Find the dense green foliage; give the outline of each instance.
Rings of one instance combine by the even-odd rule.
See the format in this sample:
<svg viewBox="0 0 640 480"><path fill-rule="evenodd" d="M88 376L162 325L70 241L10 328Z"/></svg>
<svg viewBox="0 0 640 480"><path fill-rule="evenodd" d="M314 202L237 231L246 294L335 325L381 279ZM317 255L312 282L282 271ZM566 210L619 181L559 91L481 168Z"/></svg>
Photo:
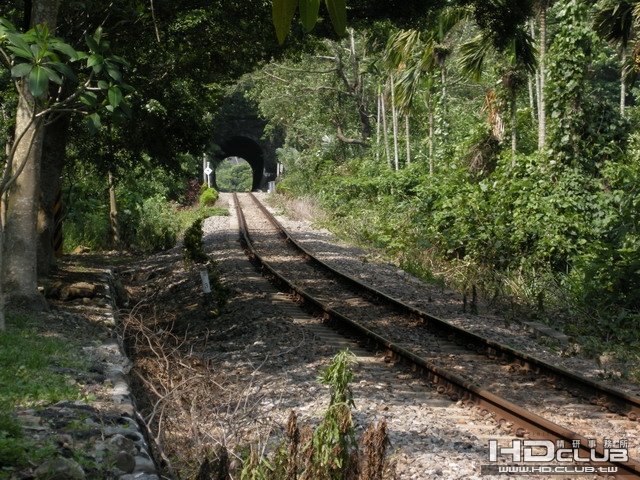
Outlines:
<svg viewBox="0 0 640 480"><path fill-rule="evenodd" d="M202 226L203 218L198 218L193 223L185 232L184 237L184 259L186 263L206 263L210 261L210 259L203 249L202 241L203 237L203 231Z"/></svg>
<svg viewBox="0 0 640 480"><path fill-rule="evenodd" d="M204 185L203 186L202 192L200 196L200 206L213 206L217 200L219 196L217 189L206 187L208 186Z"/></svg>
<svg viewBox="0 0 640 480"><path fill-rule="evenodd" d="M226 160L219 164L216 170L216 181L217 187L223 191L232 192L245 192L251 190L253 179L253 173L251 167L247 162L243 162L236 164Z"/></svg>
<svg viewBox="0 0 640 480"><path fill-rule="evenodd" d="M588 2L571 2L548 9L545 99L547 124L545 148L537 148L538 124L535 60L516 26L536 20L531 1L510 12L518 18L508 20L484 4L457 16L456 27L430 34L428 26L417 35L408 30L389 36L395 28L382 24L354 33L345 42L317 42L310 54L271 64L252 76L256 87L250 92L272 129L285 132L285 142L278 155L286 170L277 191L298 196L314 196L331 216L330 227L364 245L381 248L406 269L431 280L446 281L464 290L476 287L492 305L507 314L520 316L524 310L589 343L598 338L612 345L640 346L635 326L640 318L640 264L637 260L637 155L634 148L638 139L636 107L620 108L620 57L596 33L592 25L594 11ZM362 113L374 121L370 130L364 129ZM394 39L386 44L379 41L379 34ZM387 109L380 109L380 92L384 97ZM636 91L627 89L627 104Z"/></svg>
<svg viewBox="0 0 640 480"><path fill-rule="evenodd" d="M224 7L202 0L181 3L159 2L151 12L145 2L118 0L107 8L100 2L61 2L58 35L75 49L84 44L86 33L101 27L110 49L125 68L127 88L118 94L104 83L101 87L118 105L123 92L130 107L130 119L104 115L99 132L91 131L70 112L63 181L66 244L109 249L114 217L119 220L121 246L147 252L172 246L182 228L172 219L179 207L190 207L201 194L194 186L203 155L216 149L210 143L221 126L215 112L234 94L257 106L267 125L265 135L284 139L277 155L285 170L277 191L298 196L315 197L332 217L332 228L365 244L384 249L401 265L414 273L464 289L478 288L496 308L518 305L575 335L638 346L638 336L633 327L640 317L640 285L638 260L638 117L633 81L638 68L638 51L629 48L638 26L636 3L631 1L623 23L614 2L455 1L414 4L368 0L348 1L349 23L343 38L337 38L333 27L342 32L344 17L331 10L343 2L225 2ZM216 172L221 189L245 190L252 180L246 164ZM44 57L12 67L19 73L41 72L55 84L66 67ZM4 88L0 128L10 142L15 96ZM21 26L24 3L0 1L9 21ZM110 212L106 177L115 178L118 212ZM308 36L318 3L320 17L327 16ZM16 44L15 54L26 60L30 53ZM278 47L275 30L282 41L291 24L285 48ZM280 15L272 25L272 6Z"/></svg>

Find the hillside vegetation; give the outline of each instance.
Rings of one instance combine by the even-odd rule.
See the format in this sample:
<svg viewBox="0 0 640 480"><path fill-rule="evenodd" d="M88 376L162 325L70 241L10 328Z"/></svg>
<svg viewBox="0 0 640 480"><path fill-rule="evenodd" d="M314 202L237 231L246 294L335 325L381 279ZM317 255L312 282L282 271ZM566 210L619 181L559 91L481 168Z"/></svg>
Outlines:
<svg viewBox="0 0 640 480"><path fill-rule="evenodd" d="M518 32L491 35L478 21L478 9L445 10L422 28L398 30L383 22L365 30L350 30L344 41L310 41L309 51L269 65L243 79L238 88L255 101L273 132L281 132L286 140L278 153L285 172L277 187L281 194L315 200L328 215L327 226L361 244L384 250L399 266L428 280L447 281L462 291L476 289L489 302L509 315L542 320L579 339L586 351L617 350L620 355L634 357L640 344L636 328L640 313L640 269L638 227L639 136L637 111L629 56L620 56L620 47L603 25L609 10L595 10L583 2L560 3L527 19ZM539 40L546 27L547 49L542 59Z"/></svg>
<svg viewBox="0 0 640 480"><path fill-rule="evenodd" d="M536 317L574 336L588 353L616 352L633 360L640 344L636 326L640 316L639 139L636 79L640 55L635 42L640 18L640 2L590 1L471 1L396 3L361 0L347 1L347 23L323 2L318 17L306 9L285 17L272 17L271 2L226 2L224 10L204 0L194 0L187 5L162 3L149 13L146 2L115 1L108 12L93 1L58 5L56 37L49 30L23 27L27 4L2 1L4 16L0 25L3 88L0 124L4 174L0 189L8 194L4 249L26 254L5 255L4 292L37 304L36 273L43 275L56 263L51 239L54 224L64 223L64 248L119 249L152 252L174 245L181 231L204 213L197 208L212 194L201 189L203 161L218 169L222 147L212 142L225 120L253 113L266 123L265 135L281 146L276 153L284 173L278 180L277 193L320 205L326 225L347 238L380 250L406 270L428 280L448 283L458 290L477 293L509 316ZM28 94L36 100L32 116L48 120L29 124L44 138L40 158L18 157L15 112L29 108ZM218 174L230 190L245 190L250 177L247 164L237 171L223 167ZM241 109L227 117L218 114L226 103ZM29 223L38 217L38 236ZM297 2L277 2L276 9ZM35 169L18 167L34 161Z"/></svg>

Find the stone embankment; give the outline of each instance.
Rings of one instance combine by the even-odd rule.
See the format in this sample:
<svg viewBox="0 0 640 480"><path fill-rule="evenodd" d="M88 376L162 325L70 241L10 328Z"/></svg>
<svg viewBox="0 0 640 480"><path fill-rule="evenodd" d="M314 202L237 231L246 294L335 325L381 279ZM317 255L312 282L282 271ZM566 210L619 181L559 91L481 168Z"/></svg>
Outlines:
<svg viewBox="0 0 640 480"><path fill-rule="evenodd" d="M84 259L75 256L65 258L54 282L46 288L52 308L46 319L50 334L69 340L69 345L81 345L77 354L79 367L72 369L60 369L67 381L80 389L86 401L63 401L43 407L20 409L17 413L25 435L32 443L34 451L49 451L46 455L34 454L30 467L9 474L9 478L45 478L51 480L111 479L116 480L159 480L158 471L142 428L137 418L136 409L126 376L131 366L118 339L116 298L113 278L109 270L82 267L81 272L73 272L76 268L73 264L82 264Z"/></svg>

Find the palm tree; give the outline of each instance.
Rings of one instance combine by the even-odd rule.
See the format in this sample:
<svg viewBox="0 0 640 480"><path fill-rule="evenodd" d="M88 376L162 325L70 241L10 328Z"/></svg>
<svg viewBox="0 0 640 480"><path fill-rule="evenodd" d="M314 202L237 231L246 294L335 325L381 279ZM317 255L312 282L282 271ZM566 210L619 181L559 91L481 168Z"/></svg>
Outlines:
<svg viewBox="0 0 640 480"><path fill-rule="evenodd" d="M433 97L432 93L435 87L434 76L439 72L441 93L440 99L443 112L446 112L447 82L446 62L453 51L447 40L453 28L470 15L472 11L467 7L445 8L440 14L434 27L424 33L414 29L399 31L389 37L384 55L384 62L390 76L393 76L392 104L405 119L405 134L409 137L409 119L416 94L426 89L429 114L429 134L430 158L433 152L433 130L434 114L432 102ZM407 157L410 158L409 143L407 139ZM433 171L432 163L429 170Z"/></svg>
<svg viewBox="0 0 640 480"><path fill-rule="evenodd" d="M625 102L627 77L631 69L627 63L627 54L630 43L632 43L636 35L636 27L640 19L640 1L625 1L603 0L596 7L596 11L593 22L594 28L598 34L611 44L617 44L620 49L622 67L621 71L620 92L620 112L623 117L625 114Z"/></svg>
<svg viewBox="0 0 640 480"><path fill-rule="evenodd" d="M538 68L536 74L537 105L538 109L538 149L543 151L546 141L546 104L544 94L546 74L546 69L547 25L547 12L552 3L552 0L538 0L536 3L537 16L539 29L538 48Z"/></svg>
<svg viewBox="0 0 640 480"><path fill-rule="evenodd" d="M517 109L516 101L519 88L524 84L522 76L525 73L533 73L537 65L536 50L531 36L526 30L526 26L522 25L515 29L513 36L508 42L502 41L507 46L498 52L507 60L501 76L501 82L509 95L509 106L511 117L511 145L514 161L517 148L517 123L516 119ZM476 80L480 79L484 71L485 61L489 54L496 51L496 44L493 33L483 30L475 37L462 45L460 49L460 65L462 73Z"/></svg>

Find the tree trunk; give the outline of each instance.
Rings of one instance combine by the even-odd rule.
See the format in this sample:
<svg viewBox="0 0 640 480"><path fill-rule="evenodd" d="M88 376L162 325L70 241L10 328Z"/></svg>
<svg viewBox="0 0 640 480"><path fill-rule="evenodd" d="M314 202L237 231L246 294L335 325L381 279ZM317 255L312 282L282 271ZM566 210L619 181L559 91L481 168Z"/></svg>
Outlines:
<svg viewBox="0 0 640 480"><path fill-rule="evenodd" d="M511 145L512 163L512 167L515 167L516 163L517 139L517 102L516 93L515 89L512 89L511 94Z"/></svg>
<svg viewBox="0 0 640 480"><path fill-rule="evenodd" d="M388 133L387 118L385 97L383 92L381 95L381 99L382 117L384 138L385 152L387 163L389 168L391 168L391 163L389 147Z"/></svg>
<svg viewBox="0 0 640 480"><path fill-rule="evenodd" d="M381 118L382 98L380 92L378 92L377 103L377 110L376 133L376 162L379 161L380 153L380 146L381 140L380 136L381 126Z"/></svg>
<svg viewBox="0 0 640 480"><path fill-rule="evenodd" d="M46 303L37 288L37 236L36 229L40 190L39 184L43 134L44 132L42 119L33 120L34 111L33 98L28 90L26 81L22 81L20 85L21 93L18 104L16 120L16 139L20 138L20 133L25 132L16 147L13 167L18 168L24 161L24 168L8 191L6 203L6 222L4 234L4 288L10 303L40 309L46 308ZM18 173L15 169L14 175Z"/></svg>
<svg viewBox="0 0 640 480"><path fill-rule="evenodd" d="M22 80L19 85L19 99L16 114L16 144L12 173L17 175L15 181L7 191L3 246L1 253L4 258L1 264L0 276L3 280L3 293L0 297L0 310L4 309L4 296L11 304L19 304L35 310L47 309L47 303L37 289L37 221L40 191L40 173L44 131L44 123L42 118L34 119L38 112L35 100L29 92L27 80ZM59 0L33 0L30 15L30 26L47 25L51 34L55 32ZM18 170L23 164L24 168L19 174ZM4 311L1 316L4 322Z"/></svg>
<svg viewBox="0 0 640 480"><path fill-rule="evenodd" d="M115 181L111 170L109 170L108 175L109 192L110 208L110 221L112 240L113 246L116 248L120 248L121 244L121 235L118 218L118 213L116 197L115 186Z"/></svg>
<svg viewBox="0 0 640 480"><path fill-rule="evenodd" d="M406 153L406 161L407 165L411 163L410 142L410 118L409 113L405 114L405 131Z"/></svg>
<svg viewBox="0 0 640 480"><path fill-rule="evenodd" d="M46 275L55 267L58 251L57 242L61 241L61 234L59 220L55 214L61 207L60 198L62 170L64 166L67 135L71 119L70 115L63 115L45 127L40 180L42 193L38 225L39 244L38 255L38 274L42 276Z"/></svg>
<svg viewBox="0 0 640 480"><path fill-rule="evenodd" d="M539 56L538 89L538 149L543 150L546 143L546 105L544 92L545 88L546 66L545 68L546 54L547 32L547 5L545 0L541 6L539 16L539 25L540 29L539 42Z"/></svg>
<svg viewBox="0 0 640 480"><path fill-rule="evenodd" d="M394 154L394 159L395 171L399 170L399 163L398 140L398 126L397 109L395 103L395 87L393 78L393 74L390 78L391 86L391 96L392 122L393 132Z"/></svg>

